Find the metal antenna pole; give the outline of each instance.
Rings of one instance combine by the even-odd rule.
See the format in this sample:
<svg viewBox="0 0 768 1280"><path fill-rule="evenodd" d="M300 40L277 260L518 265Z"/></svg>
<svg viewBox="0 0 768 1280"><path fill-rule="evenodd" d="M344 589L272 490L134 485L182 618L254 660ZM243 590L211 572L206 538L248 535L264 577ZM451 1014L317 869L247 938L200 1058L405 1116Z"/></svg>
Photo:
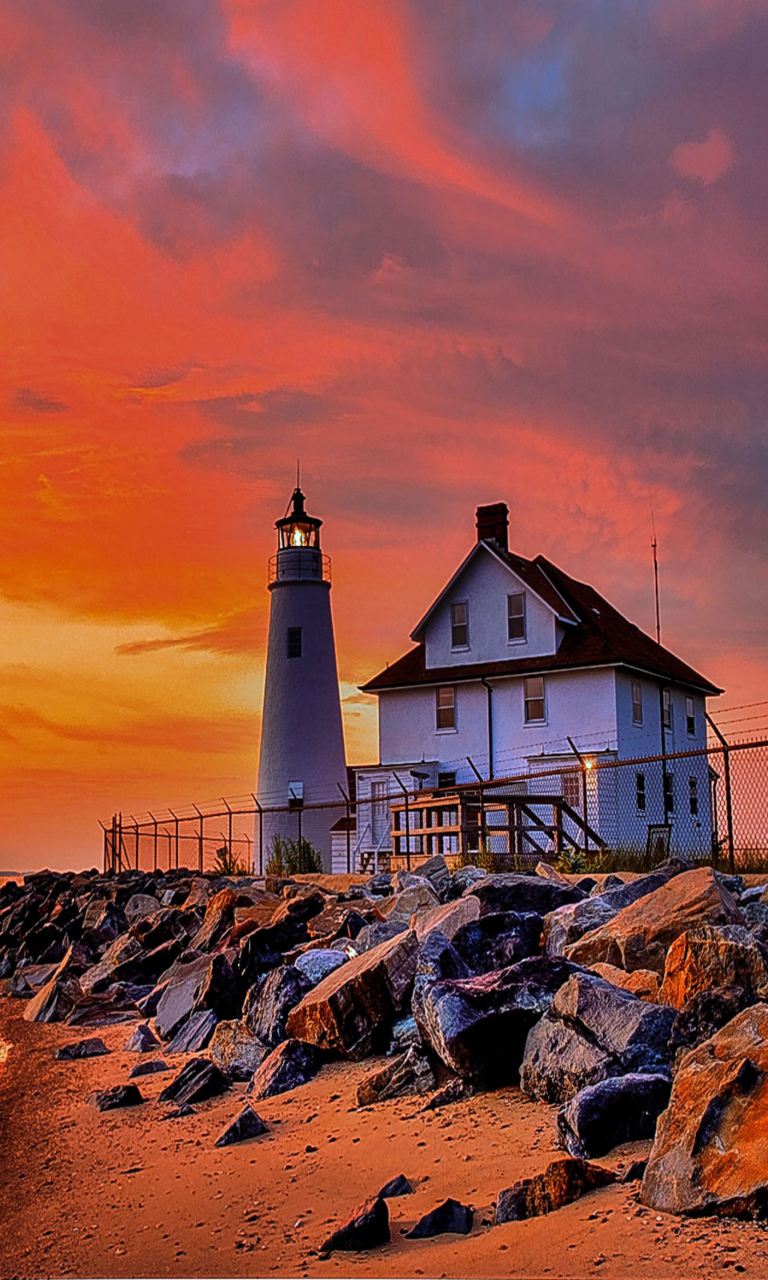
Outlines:
<svg viewBox="0 0 768 1280"><path fill-rule="evenodd" d="M654 528L652 545L654 576L655 602L656 636L657 643L661 644L660 612L659 591L659 582L656 533Z"/></svg>

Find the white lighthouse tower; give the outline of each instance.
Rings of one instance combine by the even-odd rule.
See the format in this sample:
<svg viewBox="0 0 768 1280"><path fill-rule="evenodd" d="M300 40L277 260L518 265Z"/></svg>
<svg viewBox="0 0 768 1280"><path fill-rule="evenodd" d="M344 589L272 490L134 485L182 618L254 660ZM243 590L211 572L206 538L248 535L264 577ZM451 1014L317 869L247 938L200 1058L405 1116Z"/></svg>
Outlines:
<svg viewBox="0 0 768 1280"><path fill-rule="evenodd" d="M265 862L273 834L296 839L299 831L322 854L324 868L330 869L331 843L330 828L339 816L339 809L311 809L316 802L344 803L338 787L347 788L347 776L330 595L330 559L320 551L320 519L306 515L304 495L298 485L292 496L289 514L276 522L279 549L269 563L270 616L257 797L263 808L263 845ZM286 813L265 812L274 807L288 807Z"/></svg>

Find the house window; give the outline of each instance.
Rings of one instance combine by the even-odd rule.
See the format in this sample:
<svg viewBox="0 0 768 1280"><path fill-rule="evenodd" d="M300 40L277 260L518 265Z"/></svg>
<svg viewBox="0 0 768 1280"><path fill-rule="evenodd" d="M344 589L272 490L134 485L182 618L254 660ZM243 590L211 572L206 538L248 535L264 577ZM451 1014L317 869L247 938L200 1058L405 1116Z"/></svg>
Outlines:
<svg viewBox="0 0 768 1280"><path fill-rule="evenodd" d="M436 730L454 730L456 725L455 690L454 686L442 686L436 690Z"/></svg>
<svg viewBox="0 0 768 1280"><path fill-rule="evenodd" d="M696 730L696 722L694 705L694 701L692 697L686 697L686 726L688 736L695 736Z"/></svg>
<svg viewBox="0 0 768 1280"><path fill-rule="evenodd" d="M579 809L581 804L581 776L580 771L572 770L573 771L564 772L561 776L562 795L565 803L574 809Z"/></svg>
<svg viewBox="0 0 768 1280"><path fill-rule="evenodd" d="M641 725L643 722L642 685L637 681L632 681L632 715L633 723Z"/></svg>
<svg viewBox="0 0 768 1280"><path fill-rule="evenodd" d="M689 777L689 804L691 816L697 816L699 811L697 777Z"/></svg>
<svg viewBox="0 0 768 1280"><path fill-rule="evenodd" d="M387 824L388 806L388 785L386 781L373 781L371 787L373 811L373 824L375 836L379 838Z"/></svg>
<svg viewBox="0 0 768 1280"><path fill-rule="evenodd" d="M289 659L294 658L301 658L302 654L302 627L289 627L287 630L287 656Z"/></svg>
<svg viewBox="0 0 768 1280"><path fill-rule="evenodd" d="M529 677L524 679L525 723L536 722L541 722L545 720L545 710L544 677Z"/></svg>
<svg viewBox="0 0 768 1280"><path fill-rule="evenodd" d="M636 772L636 806L638 811L644 812L646 808L646 781L644 772Z"/></svg>
<svg viewBox="0 0 768 1280"><path fill-rule="evenodd" d="M508 641L524 641L526 637L525 593L508 594Z"/></svg>
<svg viewBox="0 0 768 1280"><path fill-rule="evenodd" d="M445 772L438 772L437 784L439 789L450 789L456 786L456 771L447 771Z"/></svg>
<svg viewBox="0 0 768 1280"><path fill-rule="evenodd" d="M664 792L665 812L669 814L673 813L675 808L674 799L674 778L672 772L666 771L664 775Z"/></svg>
<svg viewBox="0 0 768 1280"><path fill-rule="evenodd" d="M451 605L451 644L453 649L468 648L468 607L467 602L461 602Z"/></svg>
<svg viewBox="0 0 768 1280"><path fill-rule="evenodd" d="M304 803L304 786L303 781L293 781L288 784L289 798L289 809L295 809L302 808Z"/></svg>
<svg viewBox="0 0 768 1280"><path fill-rule="evenodd" d="M665 688L662 693L662 718L663 728L672 729L672 708L671 691Z"/></svg>

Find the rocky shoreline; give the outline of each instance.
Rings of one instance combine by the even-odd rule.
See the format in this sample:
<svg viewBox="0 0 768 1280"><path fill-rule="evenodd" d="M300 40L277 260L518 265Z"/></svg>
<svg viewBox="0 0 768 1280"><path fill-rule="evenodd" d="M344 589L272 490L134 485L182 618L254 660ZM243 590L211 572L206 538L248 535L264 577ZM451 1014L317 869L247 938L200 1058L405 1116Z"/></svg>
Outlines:
<svg viewBox="0 0 768 1280"><path fill-rule="evenodd" d="M423 1126L521 1088L528 1101L552 1108L551 1160L492 1189L492 1214L479 1226L476 1203L452 1188L408 1226L409 1240L503 1231L503 1225L562 1215L583 1196L605 1197L613 1184L654 1213L764 1219L768 1168L762 1137L768 1007L763 888L673 859L648 877L574 884L542 865L537 876L486 875L471 867L451 873L435 858L415 875L379 876L362 883L239 878L235 881L190 874L37 875L0 890L0 991L29 1024L56 1024L58 1062L97 1071L101 1082L79 1102L114 1125L151 1107L158 1117L188 1123L199 1112L223 1120L211 1142L257 1152L270 1137L271 1103L310 1097L318 1073L354 1072L357 1118L407 1104ZM314 1270L339 1250L372 1250L377 1259L393 1248L390 1213L396 1203L382 1185L414 1170L383 1167L375 1185L351 1187L328 1231L313 1240ZM118 1054L130 1069L107 1079Z"/></svg>

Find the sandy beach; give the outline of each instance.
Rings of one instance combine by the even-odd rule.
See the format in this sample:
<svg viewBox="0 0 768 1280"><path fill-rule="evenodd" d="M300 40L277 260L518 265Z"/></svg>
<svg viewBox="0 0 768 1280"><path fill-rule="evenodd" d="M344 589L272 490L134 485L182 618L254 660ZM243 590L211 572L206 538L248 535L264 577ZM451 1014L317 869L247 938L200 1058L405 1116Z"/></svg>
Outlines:
<svg viewBox="0 0 768 1280"><path fill-rule="evenodd" d="M493 1206L498 1190L543 1168L558 1153L552 1123L554 1108L530 1102L515 1088L500 1089L427 1113L420 1098L403 1098L361 1110L355 1106L355 1085L373 1064L330 1063L310 1085L256 1104L270 1133L239 1146L215 1150L215 1137L242 1106L243 1083L223 1097L197 1105L194 1116L162 1120L169 1107L156 1100L169 1075L141 1078L144 1105L102 1115L85 1102L92 1090L124 1081L137 1056L121 1052L132 1024L98 1030L112 1053L92 1060L59 1063L55 1048L78 1038L76 1028L23 1022L24 1001L0 1000L0 1039L11 1046L0 1070L0 1121L3 1136L2 1219L5 1225L0 1260L2 1276L367 1276L674 1277L711 1275L727 1270L759 1278L768 1271L768 1230L759 1225L666 1217L638 1205L639 1183L609 1186L545 1218L493 1227ZM369 1252L317 1257L317 1245L364 1199L401 1171L414 1183L414 1194L389 1201L392 1244ZM402 1235L422 1214L450 1196L475 1207L472 1235L408 1241ZM647 1153L650 1143L636 1143L617 1149L600 1162L619 1171Z"/></svg>

